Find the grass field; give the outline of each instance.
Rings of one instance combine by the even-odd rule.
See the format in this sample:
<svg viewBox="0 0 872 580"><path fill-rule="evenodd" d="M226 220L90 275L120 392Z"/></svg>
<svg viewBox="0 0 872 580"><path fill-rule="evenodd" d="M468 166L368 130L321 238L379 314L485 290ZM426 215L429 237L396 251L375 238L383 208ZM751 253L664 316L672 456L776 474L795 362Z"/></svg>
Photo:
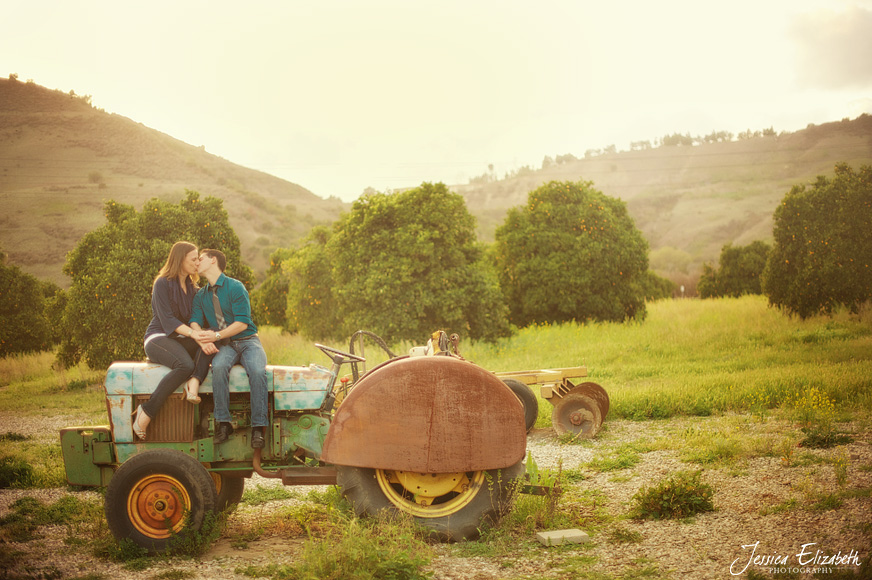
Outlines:
<svg viewBox="0 0 872 580"><path fill-rule="evenodd" d="M554 552L555 573L521 577L674 578L669 572L634 561L615 573L596 572L611 555L657 537L657 529L634 522L679 497L687 505L711 504L713 491L708 482L719 484L714 499L731 521L740 521L751 504L743 501L730 508L730 487L752 478L752 488L765 484L777 472L779 494L757 500L760 517L812 518L823 512L855 523L857 506L868 500L869 459L841 445L868 431L872 414L872 326L869 313L799 321L770 310L761 296L712 301L682 300L651 303L647 320L641 323L543 326L525 329L498 344L460 343L463 356L492 371L588 366L590 380L603 384L612 399L609 419L635 419L657 428L645 436L624 440L615 436L634 421L607 423L595 441L560 441L558 445L590 447L593 453L584 463L563 463L560 471L532 469L540 485L560 476L565 491L552 499L522 495L500 525L478 542L435 549L405 526L355 518L334 487L304 499L296 489L248 487L241 503L243 511L270 503L254 523L239 523L208 533L190 557L203 552L219 535L236 547L273 535L309 538L293 566L249 567L238 572L255 578L327 577L337 570L360 570L359 578L377 578L386 565L404 571L397 577L424 578L423 567L441 552L463 563L474 556L521 567L543 558L539 545L529 537L537 530L580 527L595 535L598 547ZM32 417L36 421L75 416L97 424L106 422L101 372L82 368L55 370L52 353L0 359L0 418ZM100 500L71 494L50 505L23 496L0 521L0 540L38 541L42 522L68 519L66 544L91 538L82 545L101 561L121 561L127 570L156 566L160 559L144 559L113 540L106 528ZM55 431L43 437L25 436L0 428L0 488L63 488L65 477ZM312 342L267 327L261 335L271 363L287 365L330 364ZM651 477L652 465L667 458L688 469L656 483ZM26 566L29 556L25 550L0 559L0 566ZM551 405L541 400L538 427L549 428ZM386 358L373 345L366 346L369 369ZM640 481L651 485L620 501L619 486L638 487ZM673 533L692 533L696 520L685 518ZM404 343L393 350L403 354L412 345ZM687 422L681 416L715 416ZM858 537L868 538L869 524L864 525ZM344 351L348 344L329 344ZM295 498L290 506L276 502Z"/></svg>
<svg viewBox="0 0 872 580"><path fill-rule="evenodd" d="M760 412L801 403L809 393L825 396L833 405L837 418L867 419L872 408L872 313L867 311L858 316L845 313L801 321L769 308L764 297L750 296L737 299L707 300L668 300L650 304L648 318L642 323L541 325L520 330L514 337L495 343L461 343L461 355L490 371L513 371L586 365L589 379L602 385L611 397L611 416L636 419L652 419L683 415L705 416L725 412ZM103 422L102 372L79 367L57 372L51 353L0 359L0 410L26 414L84 412ZM288 365L329 364L329 360L309 341L268 327L260 333L271 364ZM388 357L371 343L365 352L369 369ZM550 404L540 405L540 427L550 424ZM412 343L393 347L399 355L406 352ZM348 343L329 345L346 351Z"/></svg>

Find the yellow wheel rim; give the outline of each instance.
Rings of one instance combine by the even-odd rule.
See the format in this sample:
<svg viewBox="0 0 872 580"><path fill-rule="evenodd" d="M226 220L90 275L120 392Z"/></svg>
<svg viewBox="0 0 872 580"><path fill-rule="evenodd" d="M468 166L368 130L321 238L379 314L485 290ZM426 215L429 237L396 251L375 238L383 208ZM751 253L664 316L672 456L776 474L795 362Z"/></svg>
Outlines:
<svg viewBox="0 0 872 580"><path fill-rule="evenodd" d="M217 494L220 494L223 483L223 477L219 473L213 472L209 472L212 479L215 484Z"/></svg>
<svg viewBox="0 0 872 580"><path fill-rule="evenodd" d="M390 502L402 511L417 517L428 518L437 518L454 514L470 503L485 482L485 471L436 474L431 474L397 471L389 471L376 469L376 478L382 491Z"/></svg>
<svg viewBox="0 0 872 580"><path fill-rule="evenodd" d="M129 518L135 528L145 536L155 539L167 539L173 532L178 533L184 525L184 516L191 510L191 499L183 485L176 479L166 475L151 475L140 480L128 495L127 508Z"/></svg>

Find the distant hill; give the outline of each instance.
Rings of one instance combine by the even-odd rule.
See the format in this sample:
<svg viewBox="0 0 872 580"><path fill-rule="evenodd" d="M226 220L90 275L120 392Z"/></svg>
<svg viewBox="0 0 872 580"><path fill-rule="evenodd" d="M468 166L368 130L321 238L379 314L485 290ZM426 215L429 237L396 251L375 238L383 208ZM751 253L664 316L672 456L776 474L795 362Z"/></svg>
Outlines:
<svg viewBox="0 0 872 580"><path fill-rule="evenodd" d="M651 267L657 272L693 290L704 262L716 263L722 247L728 243L744 245L756 240L771 242L774 210L792 185L811 182L819 175L832 175L835 163L844 161L853 166L872 163L872 116L863 115L856 119L814 126L792 133L689 146L663 146L641 150L603 154L576 160L570 155L556 156L564 161L536 170L526 168L514 176L498 180L482 175L472 184L453 186L453 190L465 197L469 210L479 219L479 238L489 241L509 208L525 204L529 191L552 180L592 181L596 189L627 202L629 212L648 241L651 249Z"/></svg>
<svg viewBox="0 0 872 580"><path fill-rule="evenodd" d="M331 224L348 205L335 198L324 199L296 184L240 166L119 115L92 108L89 99L14 80L0 79L0 245L12 262L33 275L66 286L68 281L61 271L66 255L84 234L104 224L102 203L109 198L139 208L152 196L175 202L189 189L222 199L242 243L243 257L260 276L266 269L269 255L276 247L291 247L316 224ZM864 115L856 119L811 126L798 132L689 146L661 146L630 151L593 154L581 160L567 154L555 157L560 161L543 168L522 168L501 179L486 173L472 183L450 186L466 199L469 210L478 219L480 239L490 241L509 208L525 204L530 191L551 180L592 181L596 189L627 202L630 213L650 244L652 269L693 291L704 262L715 263L725 243L745 245L755 240L771 241L773 212L791 185L813 181L817 175L831 175L835 163L844 161L852 165L872 164L872 116Z"/></svg>
<svg viewBox="0 0 872 580"><path fill-rule="evenodd" d="M0 204L0 245L12 262L33 275L66 286L69 281L61 272L67 254L84 234L104 224L102 212L103 202L108 199L132 205L139 211L145 201L154 197L174 202L182 198L186 188L223 200L231 222L241 241L244 259L258 272L266 271L269 254L277 247L290 247L316 224L331 224L348 205L335 198L324 199L296 184L233 163L119 115L106 113L91 106L88 98L51 90L29 82L0 79Z"/></svg>

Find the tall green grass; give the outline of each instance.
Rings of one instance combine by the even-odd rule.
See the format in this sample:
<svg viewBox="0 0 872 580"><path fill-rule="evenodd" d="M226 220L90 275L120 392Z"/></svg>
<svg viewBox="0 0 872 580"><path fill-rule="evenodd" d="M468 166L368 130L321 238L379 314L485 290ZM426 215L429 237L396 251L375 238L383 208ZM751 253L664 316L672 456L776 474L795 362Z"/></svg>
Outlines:
<svg viewBox="0 0 872 580"><path fill-rule="evenodd" d="M815 387L827 395L844 414L867 413L872 406L872 315L853 316L846 314L800 321L768 307L765 297L749 296L736 299L660 301L649 305L648 319L641 323L544 325L521 330L516 336L495 344L474 343L464 348L463 356L490 370L499 371L587 366L589 380L601 384L609 393L611 404L610 416L639 419L751 410L755 405L773 409ZM550 405L539 406L542 413L550 413Z"/></svg>
<svg viewBox="0 0 872 580"><path fill-rule="evenodd" d="M831 399L841 418L872 410L872 312L854 316L844 313L801 321L768 307L765 297L749 296L736 299L659 301L649 305L647 318L644 322L543 325L522 329L516 335L493 344L461 340L461 355L491 371L505 371L586 366L589 380L602 384L611 398L610 416L639 419L729 412L757 412L801 399L806 392L819 391ZM64 413L71 409L93 413L97 419L105 412L101 387L102 372L78 368L60 372L52 369L52 355L46 353L0 360L0 410L33 414ZM314 363L330 367L331 361L309 340L267 327L260 333L270 364L305 366ZM365 344L366 368L372 368L388 357L372 342ZM550 424L550 404L540 402L541 427ZM392 345L396 353L404 355L413 344ZM348 350L348 342L322 341L335 348ZM417 344L427 344L425 335ZM341 373L351 373L346 365Z"/></svg>

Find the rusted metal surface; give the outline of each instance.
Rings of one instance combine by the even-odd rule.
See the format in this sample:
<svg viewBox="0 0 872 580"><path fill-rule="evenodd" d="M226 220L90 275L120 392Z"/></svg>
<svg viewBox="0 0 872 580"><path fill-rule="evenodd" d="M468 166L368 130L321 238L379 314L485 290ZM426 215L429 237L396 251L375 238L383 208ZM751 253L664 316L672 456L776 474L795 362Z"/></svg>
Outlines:
<svg viewBox="0 0 872 580"><path fill-rule="evenodd" d="M337 469L329 467L314 467L301 466L285 468L281 470L282 483L287 486L296 485L336 485L337 481Z"/></svg>
<svg viewBox="0 0 872 580"><path fill-rule="evenodd" d="M597 383L589 382L585 382L575 386L570 389L569 393L581 393L593 399L599 407L602 419L605 420L610 408L610 399L605 389Z"/></svg>
<svg viewBox="0 0 872 580"><path fill-rule="evenodd" d="M602 423L602 416L599 403L580 390L574 390L554 403L554 408L552 412L552 425L558 435L570 434L583 439L594 437L600 430Z"/></svg>
<svg viewBox="0 0 872 580"><path fill-rule="evenodd" d="M192 442L194 433L194 406L186 401L184 395L173 394L167 398L157 414L148 425L147 440L151 442ZM133 409L148 401L150 395L135 395Z"/></svg>
<svg viewBox="0 0 872 580"><path fill-rule="evenodd" d="M526 450L526 434L523 406L509 388L493 374L469 362L446 356L402 358L372 372L360 380L337 411L324 445L322 460L332 464L428 473L442 473L505 468L523 460Z"/></svg>

